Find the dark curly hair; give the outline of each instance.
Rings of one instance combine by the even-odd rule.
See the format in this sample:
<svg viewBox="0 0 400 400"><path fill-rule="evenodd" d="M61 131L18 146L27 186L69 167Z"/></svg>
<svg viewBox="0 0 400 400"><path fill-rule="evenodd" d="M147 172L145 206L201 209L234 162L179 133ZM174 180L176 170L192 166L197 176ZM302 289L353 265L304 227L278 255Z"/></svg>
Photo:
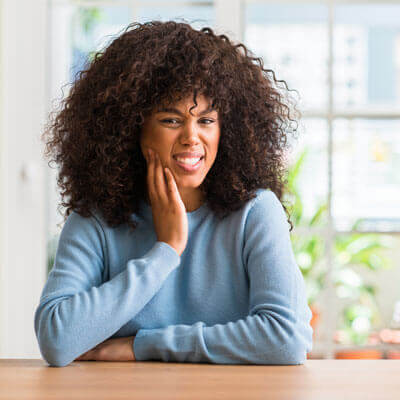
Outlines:
<svg viewBox="0 0 400 400"><path fill-rule="evenodd" d="M95 211L100 213L109 226L114 227L126 222L133 230L137 225L130 215L137 212L140 200L146 198L146 182L147 166L139 145L141 129L145 119L159 104L170 104L194 93L194 103L200 93L212 100L221 121L221 136L216 159L200 187L208 205L221 219L256 196L255 189L266 188L274 192L281 202L287 214L291 232L293 228L288 211L282 201L287 182L285 149L289 147L288 134L297 132L297 122L292 116L292 100L285 80L276 80L274 71L264 68L262 59L256 57L243 43L235 44L225 35L218 35L209 27L196 30L186 22L166 21L150 21L145 23L132 23L102 51L96 53L86 68L78 73L68 95L60 104L60 109L52 112L42 137L46 142L45 155L60 166L56 184L61 188L62 206L67 208L65 218L73 211L87 218Z"/></svg>

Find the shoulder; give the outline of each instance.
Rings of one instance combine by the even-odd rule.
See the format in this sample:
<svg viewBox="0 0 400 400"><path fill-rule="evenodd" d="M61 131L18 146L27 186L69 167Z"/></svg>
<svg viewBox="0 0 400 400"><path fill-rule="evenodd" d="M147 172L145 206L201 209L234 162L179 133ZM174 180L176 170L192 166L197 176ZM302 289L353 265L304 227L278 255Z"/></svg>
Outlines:
<svg viewBox="0 0 400 400"><path fill-rule="evenodd" d="M70 213L66 218L64 226L92 226L101 225L100 220L100 216L95 212L91 211L91 215L87 216L84 216L74 210L73 209Z"/></svg>
<svg viewBox="0 0 400 400"><path fill-rule="evenodd" d="M103 222L98 214L92 212L90 216L84 216L73 210L67 217L59 237L59 248L64 250L67 248L79 248L79 251L89 251L92 255L96 254L103 259L107 259L108 253L108 247L105 233L102 226Z"/></svg>
<svg viewBox="0 0 400 400"><path fill-rule="evenodd" d="M258 211L258 210L269 213L274 213L284 211L283 207L280 201L277 196L272 190L268 189L262 189L256 189L256 196L251 202L251 206L250 211Z"/></svg>
<svg viewBox="0 0 400 400"><path fill-rule="evenodd" d="M250 227L256 224L261 224L275 227L280 226L286 230L289 226L284 208L278 197L272 190L261 188L256 190L256 197L250 201L249 210L247 215L246 226L250 225Z"/></svg>
<svg viewBox="0 0 400 400"><path fill-rule="evenodd" d="M68 237L84 237L89 238L96 241L104 242L104 235L103 222L99 214L92 211L90 216L83 216L76 211L72 211L67 217L61 232L61 236Z"/></svg>
<svg viewBox="0 0 400 400"><path fill-rule="evenodd" d="M272 255L274 258L277 251L290 251L290 236L289 232L290 225L287 220L286 214L284 208L276 194L270 190L264 189L258 189L256 198L251 200L251 207L246 217L243 251L243 259L246 266L251 260L251 255L263 258L268 251Z"/></svg>
<svg viewBox="0 0 400 400"><path fill-rule="evenodd" d="M271 202L278 201L279 203L279 200L275 193L272 190L263 188L260 188L256 190L256 198L252 200L255 202L266 201L273 201Z"/></svg>

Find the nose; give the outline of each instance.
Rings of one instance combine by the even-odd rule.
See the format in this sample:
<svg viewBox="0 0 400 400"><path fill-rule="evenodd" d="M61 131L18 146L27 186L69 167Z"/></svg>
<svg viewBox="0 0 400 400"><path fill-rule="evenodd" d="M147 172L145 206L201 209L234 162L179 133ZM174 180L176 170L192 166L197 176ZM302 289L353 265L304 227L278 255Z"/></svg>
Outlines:
<svg viewBox="0 0 400 400"><path fill-rule="evenodd" d="M184 126L182 132L180 136L180 140L182 144L187 144L192 145L196 144L200 142L199 135L199 129L201 129L197 126L195 121L191 122L192 121L188 121Z"/></svg>

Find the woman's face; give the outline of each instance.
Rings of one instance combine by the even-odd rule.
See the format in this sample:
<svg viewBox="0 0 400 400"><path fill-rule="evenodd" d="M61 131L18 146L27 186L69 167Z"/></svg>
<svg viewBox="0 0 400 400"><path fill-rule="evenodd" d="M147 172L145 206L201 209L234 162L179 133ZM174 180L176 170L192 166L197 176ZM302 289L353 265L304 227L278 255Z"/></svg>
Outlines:
<svg viewBox="0 0 400 400"><path fill-rule="evenodd" d="M201 94L196 97L197 105L189 114L190 107L194 106L193 96L189 97L167 107L160 107L153 111L152 115L145 120L142 130L140 142L142 154L150 148L158 153L163 167L168 167L174 176L178 189L188 195L191 189L199 187L213 164L217 154L220 136L220 124L217 111L210 109L211 102ZM194 154L181 154L186 152Z"/></svg>

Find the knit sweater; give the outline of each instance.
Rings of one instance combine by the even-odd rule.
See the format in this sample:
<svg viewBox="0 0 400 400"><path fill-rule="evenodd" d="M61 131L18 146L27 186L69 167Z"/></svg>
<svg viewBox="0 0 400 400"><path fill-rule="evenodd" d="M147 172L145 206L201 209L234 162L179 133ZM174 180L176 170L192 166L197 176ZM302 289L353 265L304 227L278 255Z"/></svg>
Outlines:
<svg viewBox="0 0 400 400"><path fill-rule="evenodd" d="M135 335L133 350L137 361L154 360L173 362L233 364L303 364L312 347L311 311L307 303L304 279L295 260L290 239L289 227L283 207L276 195L268 189L258 189L255 197L223 219L219 219L205 203L197 209L188 213L188 242L181 256L168 243L157 241L150 204L142 200L138 212L131 215L138 224L134 231L129 231L127 223L111 229L97 212L86 218L73 211L67 218L60 235L54 263L42 292L34 317L34 327L42 357L52 366L65 366L81 355L107 339Z"/></svg>

